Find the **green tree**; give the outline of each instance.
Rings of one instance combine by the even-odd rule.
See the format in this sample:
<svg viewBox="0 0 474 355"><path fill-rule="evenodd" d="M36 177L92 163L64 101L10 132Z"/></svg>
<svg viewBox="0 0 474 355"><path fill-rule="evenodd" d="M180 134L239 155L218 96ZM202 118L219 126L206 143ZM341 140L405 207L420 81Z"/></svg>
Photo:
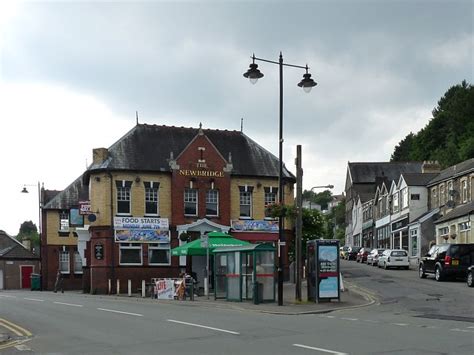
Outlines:
<svg viewBox="0 0 474 355"><path fill-rule="evenodd" d="M25 241L29 241L31 248L31 250L37 254L39 254L40 238L36 224L31 221L26 221L21 224L18 235L17 234L16 239L22 243Z"/></svg>
<svg viewBox="0 0 474 355"><path fill-rule="evenodd" d="M332 194L330 190L326 190L319 193L316 193L310 190L304 190L302 195L303 199L320 205L322 210L327 210L328 208L328 204L332 199Z"/></svg>

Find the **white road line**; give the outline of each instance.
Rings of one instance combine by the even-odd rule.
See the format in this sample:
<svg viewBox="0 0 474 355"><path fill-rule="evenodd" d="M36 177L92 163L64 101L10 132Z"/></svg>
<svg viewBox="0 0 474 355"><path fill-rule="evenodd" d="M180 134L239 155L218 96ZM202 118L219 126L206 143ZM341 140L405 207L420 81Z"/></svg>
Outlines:
<svg viewBox="0 0 474 355"><path fill-rule="evenodd" d="M292 344L293 346L307 349L314 350L322 352L326 352L328 353L340 355L348 355L347 353L339 352L326 349L319 348L315 347L308 346L300 344Z"/></svg>
<svg viewBox="0 0 474 355"><path fill-rule="evenodd" d="M83 307L83 305L78 304L74 304L59 302L52 302L55 304L70 306L75 307Z"/></svg>
<svg viewBox="0 0 474 355"><path fill-rule="evenodd" d="M39 302L43 302L45 301L41 299L29 298L23 298L26 300L35 301Z"/></svg>
<svg viewBox="0 0 474 355"><path fill-rule="evenodd" d="M402 323L391 323L389 324L400 326L407 326L410 324Z"/></svg>
<svg viewBox="0 0 474 355"><path fill-rule="evenodd" d="M6 295L0 295L0 297L11 298L16 298L16 296Z"/></svg>
<svg viewBox="0 0 474 355"><path fill-rule="evenodd" d="M198 327L208 329L217 331L222 332L228 333L236 335L239 335L240 333L233 331L217 328L207 326L191 323L180 321L169 319L167 321L181 324Z"/></svg>
<svg viewBox="0 0 474 355"><path fill-rule="evenodd" d="M379 323L379 321L373 320L363 320L361 321L372 323Z"/></svg>
<svg viewBox="0 0 474 355"><path fill-rule="evenodd" d="M116 313L130 315L142 317L144 316L142 314L126 312L122 311L108 309L98 308L96 309L103 311Z"/></svg>
<svg viewBox="0 0 474 355"><path fill-rule="evenodd" d="M346 318L342 317L339 319L344 320L356 321L359 319L355 318Z"/></svg>
<svg viewBox="0 0 474 355"><path fill-rule="evenodd" d="M470 327L466 327L469 329L474 329L474 326L468 326Z"/></svg>
<svg viewBox="0 0 474 355"><path fill-rule="evenodd" d="M465 332L469 333L473 333L474 331L469 330L465 329L453 328L455 329L450 329L450 331Z"/></svg>

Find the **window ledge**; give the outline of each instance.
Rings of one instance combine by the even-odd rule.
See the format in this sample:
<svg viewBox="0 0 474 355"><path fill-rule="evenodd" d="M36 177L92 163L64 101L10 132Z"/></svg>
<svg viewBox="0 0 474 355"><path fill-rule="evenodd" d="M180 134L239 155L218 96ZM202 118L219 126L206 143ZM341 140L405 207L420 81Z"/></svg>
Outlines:
<svg viewBox="0 0 474 355"><path fill-rule="evenodd" d="M239 219L242 220L253 220L253 218L251 217L240 216Z"/></svg>

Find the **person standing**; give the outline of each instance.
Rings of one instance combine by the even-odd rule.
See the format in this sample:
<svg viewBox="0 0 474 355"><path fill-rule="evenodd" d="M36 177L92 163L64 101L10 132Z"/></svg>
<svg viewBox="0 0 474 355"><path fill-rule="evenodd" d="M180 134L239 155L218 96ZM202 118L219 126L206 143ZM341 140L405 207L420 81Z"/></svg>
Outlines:
<svg viewBox="0 0 474 355"><path fill-rule="evenodd" d="M63 284L63 276L60 270L58 269L57 273L56 278L54 289L54 293L58 293L56 292L60 289L62 293L64 293Z"/></svg>

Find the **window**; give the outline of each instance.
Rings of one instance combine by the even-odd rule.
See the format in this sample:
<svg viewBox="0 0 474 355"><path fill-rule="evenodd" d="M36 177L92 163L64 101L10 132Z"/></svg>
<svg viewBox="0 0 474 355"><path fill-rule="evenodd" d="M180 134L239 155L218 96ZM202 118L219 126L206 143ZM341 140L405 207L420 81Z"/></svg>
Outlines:
<svg viewBox="0 0 474 355"><path fill-rule="evenodd" d="M453 181L448 181L447 186L448 198L449 200L453 200L454 191L453 190Z"/></svg>
<svg viewBox="0 0 474 355"><path fill-rule="evenodd" d="M408 188L403 188L401 191L401 209L404 209L408 207Z"/></svg>
<svg viewBox="0 0 474 355"><path fill-rule="evenodd" d="M468 201L468 193L467 184L467 180L462 180L461 183L461 190L462 202L464 203Z"/></svg>
<svg viewBox="0 0 474 355"><path fill-rule="evenodd" d="M70 272L70 263L69 252L67 251L59 251L59 269L61 273L65 274L69 274Z"/></svg>
<svg viewBox="0 0 474 355"><path fill-rule="evenodd" d="M79 209L75 208L71 208L70 213L69 220L70 218L70 225L72 226L79 227L83 227L84 223L84 216L82 215L80 215Z"/></svg>
<svg viewBox="0 0 474 355"><path fill-rule="evenodd" d="M184 211L185 215L196 216L197 216L198 197L196 189L188 188L186 188L184 192Z"/></svg>
<svg viewBox="0 0 474 355"><path fill-rule="evenodd" d="M393 194L393 213L398 212L399 210L399 194L398 192Z"/></svg>
<svg viewBox="0 0 474 355"><path fill-rule="evenodd" d="M148 248L149 252L149 265L169 265L171 264L170 260L170 244L168 243L152 243L154 244L149 244Z"/></svg>
<svg viewBox="0 0 474 355"><path fill-rule="evenodd" d="M59 212L59 219L60 223L59 228L59 232L69 233L69 212L66 210L64 210Z"/></svg>
<svg viewBox="0 0 474 355"><path fill-rule="evenodd" d="M120 265L142 265L142 245L138 243L121 243L119 249L120 247Z"/></svg>
<svg viewBox="0 0 474 355"><path fill-rule="evenodd" d="M268 211L267 212L267 207L277 202L277 196L278 188L270 187L266 187L264 188L265 192L264 197L265 217L267 218L271 218Z"/></svg>
<svg viewBox="0 0 474 355"><path fill-rule="evenodd" d="M411 200L420 200L420 194L411 194L410 197Z"/></svg>
<svg viewBox="0 0 474 355"><path fill-rule="evenodd" d="M83 273L82 264L82 260L80 255L78 251L75 251L74 254L74 273L77 274L81 274Z"/></svg>
<svg viewBox="0 0 474 355"><path fill-rule="evenodd" d="M130 181L116 181L117 195L117 214L120 214L129 215L131 210L130 206L131 198L131 188L132 182Z"/></svg>
<svg viewBox="0 0 474 355"><path fill-rule="evenodd" d="M411 256L417 256L418 252L418 230L416 229L412 229L410 230L411 248Z"/></svg>
<svg viewBox="0 0 474 355"><path fill-rule="evenodd" d="M145 214L147 215L151 215L158 216L159 214L159 194L158 196L159 183L155 182L144 182L145 190Z"/></svg>
<svg viewBox="0 0 474 355"><path fill-rule="evenodd" d="M437 192L437 191L436 187L435 187L431 189L431 202L432 208L438 207Z"/></svg>
<svg viewBox="0 0 474 355"><path fill-rule="evenodd" d="M439 198L440 200L440 206L443 206L446 202L445 189L445 185L443 184L441 185L440 186Z"/></svg>
<svg viewBox="0 0 474 355"><path fill-rule="evenodd" d="M209 216L218 216L219 214L218 204L219 200L219 191L215 189L211 189L206 192L206 215Z"/></svg>
<svg viewBox="0 0 474 355"><path fill-rule="evenodd" d="M245 186L239 186L240 194L240 218L248 219L252 217L252 195L253 187Z"/></svg>
<svg viewBox="0 0 474 355"><path fill-rule="evenodd" d="M438 236L441 237L447 236L449 234L449 230L448 227L442 227L444 228L439 228L438 231Z"/></svg>
<svg viewBox="0 0 474 355"><path fill-rule="evenodd" d="M459 223L459 227L458 225L459 231L463 231L470 230L470 222L468 221L466 222Z"/></svg>

